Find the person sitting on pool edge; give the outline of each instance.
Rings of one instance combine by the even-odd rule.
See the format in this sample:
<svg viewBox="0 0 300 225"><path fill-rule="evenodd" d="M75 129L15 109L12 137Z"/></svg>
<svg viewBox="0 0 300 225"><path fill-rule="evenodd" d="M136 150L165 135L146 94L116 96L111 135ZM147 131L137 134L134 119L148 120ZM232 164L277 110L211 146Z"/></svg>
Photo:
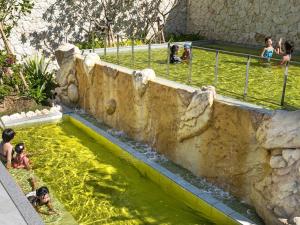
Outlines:
<svg viewBox="0 0 300 225"><path fill-rule="evenodd" d="M0 144L0 161L1 161L5 164L7 169L10 169L11 167L12 160L13 156L14 153L12 144L10 143L13 139L15 135L15 133L13 129L7 128L2 133L2 141Z"/></svg>
<svg viewBox="0 0 300 225"><path fill-rule="evenodd" d="M177 63L181 63L181 58L177 56L179 48L179 46L175 44L172 46L171 45L170 52L171 50L170 57L170 63L174 64Z"/></svg>
<svg viewBox="0 0 300 225"><path fill-rule="evenodd" d="M55 211L52 205L51 200L49 193L49 189L45 186L43 186L39 188L37 188L37 183L34 177L28 180L30 181L32 189L32 192L28 193L26 196L28 200L36 210L37 212L48 215L58 214L59 213ZM43 206L47 206L48 210L48 212L40 211L40 208Z"/></svg>
<svg viewBox="0 0 300 225"><path fill-rule="evenodd" d="M25 147L24 143L20 143L15 146L15 151L17 154L15 158L14 157L13 162L12 164L13 168L19 169L23 168L29 170L31 169L30 164L30 162L28 158L26 153L24 152L25 148Z"/></svg>
<svg viewBox="0 0 300 225"><path fill-rule="evenodd" d="M270 61L270 59L271 59L273 55L274 49L272 44L273 44L271 37L266 37L265 40L265 46L261 54L261 56L262 58L268 60L266 61Z"/></svg>
<svg viewBox="0 0 300 225"><path fill-rule="evenodd" d="M181 60L187 62L190 60L191 54L191 43L186 42L184 45L184 51L181 57Z"/></svg>

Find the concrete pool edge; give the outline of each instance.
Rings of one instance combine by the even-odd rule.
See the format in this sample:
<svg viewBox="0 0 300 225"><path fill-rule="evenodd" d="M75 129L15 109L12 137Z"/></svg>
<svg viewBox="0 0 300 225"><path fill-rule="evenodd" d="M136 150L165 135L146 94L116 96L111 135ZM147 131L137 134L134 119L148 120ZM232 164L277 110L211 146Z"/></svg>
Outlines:
<svg viewBox="0 0 300 225"><path fill-rule="evenodd" d="M206 213L209 211L209 215L212 215L217 218L224 224L231 224L254 225L255 223L229 207L213 197L209 194L202 191L160 165L159 164L148 159L142 153L138 152L131 147L111 135L83 118L77 114L73 113L69 113L64 117L80 129L87 131L88 134L92 136L100 136L102 140L104 139L112 145L114 145L121 149L133 158L133 164L138 161L143 164L150 168L150 169L146 168L141 169L137 168L140 172L144 173L153 181L159 185L162 189L166 191L161 183L167 184L167 185L172 187L177 186L175 192L180 192L188 203L190 203L193 201L192 205L200 206L200 208L204 208ZM149 176L149 173L155 176L159 181L154 179ZM158 179L164 176L164 179ZM152 169L154 171L148 171ZM227 223L223 223L225 221Z"/></svg>
<svg viewBox="0 0 300 225"><path fill-rule="evenodd" d="M4 164L0 163L0 182L9 196L11 200L17 209L24 220L28 225L44 225L44 223L42 219L29 202L20 188L15 181L11 176L7 170L3 165Z"/></svg>

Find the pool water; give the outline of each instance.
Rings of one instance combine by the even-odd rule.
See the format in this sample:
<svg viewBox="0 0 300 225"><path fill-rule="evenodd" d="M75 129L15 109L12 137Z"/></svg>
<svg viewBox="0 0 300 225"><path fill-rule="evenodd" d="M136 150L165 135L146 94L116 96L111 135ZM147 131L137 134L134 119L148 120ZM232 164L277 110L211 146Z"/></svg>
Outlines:
<svg viewBox="0 0 300 225"><path fill-rule="evenodd" d="M250 62L248 93L246 99L243 98L246 72L247 57L233 55L222 53L219 54L218 80L217 85L214 84L215 74L215 61L216 55L215 51L208 51L194 48L193 51L193 61L191 81L190 85L199 87L207 85L214 85L217 89L217 93L236 98L245 101L254 103L271 108L282 108L280 105L283 86L284 74L285 68L282 66L277 66L277 61L266 63L254 58ZM159 76L182 83L188 84L189 74L189 68L188 64L180 64L170 65L168 74L167 57L168 53L166 48L162 49L153 49L151 55L151 66L155 71L157 76ZM289 74L286 91L285 103L284 108L293 109L300 107L300 94L299 90L300 80L300 66L291 63L289 67ZM148 67L148 51L135 51L135 64L132 63L131 52L125 53L120 53L118 63L116 53L100 57L105 61L117 64L134 69L143 69ZM182 52L182 47L178 55L181 56ZM258 51L255 55L259 55Z"/></svg>
<svg viewBox="0 0 300 225"><path fill-rule="evenodd" d="M76 127L68 121L64 121L58 124L48 124L35 127L18 129L14 143L21 141L25 142L27 151L32 154L31 159L34 168L34 172L50 189L55 196L72 215L79 224L169 224L194 224L209 225L215 223L207 218L199 212L192 209L187 206L175 196L171 196L166 193L157 185L144 176L134 167L123 159L116 156L108 149Z"/></svg>

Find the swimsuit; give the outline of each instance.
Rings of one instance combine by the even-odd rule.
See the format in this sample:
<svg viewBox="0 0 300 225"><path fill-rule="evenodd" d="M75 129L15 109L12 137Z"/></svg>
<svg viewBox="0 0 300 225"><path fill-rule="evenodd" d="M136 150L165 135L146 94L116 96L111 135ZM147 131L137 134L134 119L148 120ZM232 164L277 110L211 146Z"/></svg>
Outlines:
<svg viewBox="0 0 300 225"><path fill-rule="evenodd" d="M42 203L40 200L36 195L36 191L31 191L33 192L28 193L26 196L29 202L35 207L40 207L44 205L47 205L49 202Z"/></svg>
<svg viewBox="0 0 300 225"><path fill-rule="evenodd" d="M273 50L267 50L269 49L265 50L264 55L263 53L263 57L268 59L272 58L273 54Z"/></svg>
<svg viewBox="0 0 300 225"><path fill-rule="evenodd" d="M27 154L24 154L20 157L18 154L15 159L14 159L12 164L14 168L25 168L27 163L28 164L29 164L29 160L26 155Z"/></svg>

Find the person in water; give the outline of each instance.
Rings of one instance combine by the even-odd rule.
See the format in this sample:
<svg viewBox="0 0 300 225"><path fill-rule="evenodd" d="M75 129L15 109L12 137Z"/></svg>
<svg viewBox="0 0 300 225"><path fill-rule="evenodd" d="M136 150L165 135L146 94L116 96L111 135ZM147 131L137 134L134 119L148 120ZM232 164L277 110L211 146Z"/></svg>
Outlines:
<svg viewBox="0 0 300 225"><path fill-rule="evenodd" d="M170 63L174 64L177 63L181 63L181 58L177 56L179 50L179 46L175 44L176 45L171 46L170 51L171 51L170 56Z"/></svg>
<svg viewBox="0 0 300 225"><path fill-rule="evenodd" d="M15 135L15 133L13 129L7 128L2 133L2 141L0 144L0 160L5 164L7 169L10 169L11 167L12 160L13 156L14 153L12 144L10 143L13 139Z"/></svg>
<svg viewBox="0 0 300 225"><path fill-rule="evenodd" d="M48 215L58 214L54 209L52 205L50 196L49 189L45 186L43 186L39 188L37 188L37 183L35 179L36 178L31 178L30 181L32 189L32 192L28 193L26 196L28 200L36 210L37 212L42 213ZM48 212L43 212L39 209L43 206L45 206L48 208Z"/></svg>
<svg viewBox="0 0 300 225"><path fill-rule="evenodd" d="M273 43L271 37L266 37L265 40L265 46L261 54L261 56L262 58L268 60L269 62L272 57L274 52L273 44L272 46Z"/></svg>
<svg viewBox="0 0 300 225"><path fill-rule="evenodd" d="M15 146L16 157L13 160L12 167L18 169L23 168L29 170L31 169L30 164L30 162L27 156L27 155L24 150L25 150L25 146L24 143L20 143Z"/></svg>
<svg viewBox="0 0 300 225"><path fill-rule="evenodd" d="M290 41L285 41L284 44L284 50L282 50L282 39L281 37L278 43L278 46L275 51L276 51L277 54L282 56L282 58L279 64L279 65L283 65L290 61L292 56L292 54L294 50L294 43Z"/></svg>
<svg viewBox="0 0 300 225"><path fill-rule="evenodd" d="M184 46L184 51L181 57L181 60L184 61L188 62L190 60L191 54L191 44L189 43L185 43Z"/></svg>

